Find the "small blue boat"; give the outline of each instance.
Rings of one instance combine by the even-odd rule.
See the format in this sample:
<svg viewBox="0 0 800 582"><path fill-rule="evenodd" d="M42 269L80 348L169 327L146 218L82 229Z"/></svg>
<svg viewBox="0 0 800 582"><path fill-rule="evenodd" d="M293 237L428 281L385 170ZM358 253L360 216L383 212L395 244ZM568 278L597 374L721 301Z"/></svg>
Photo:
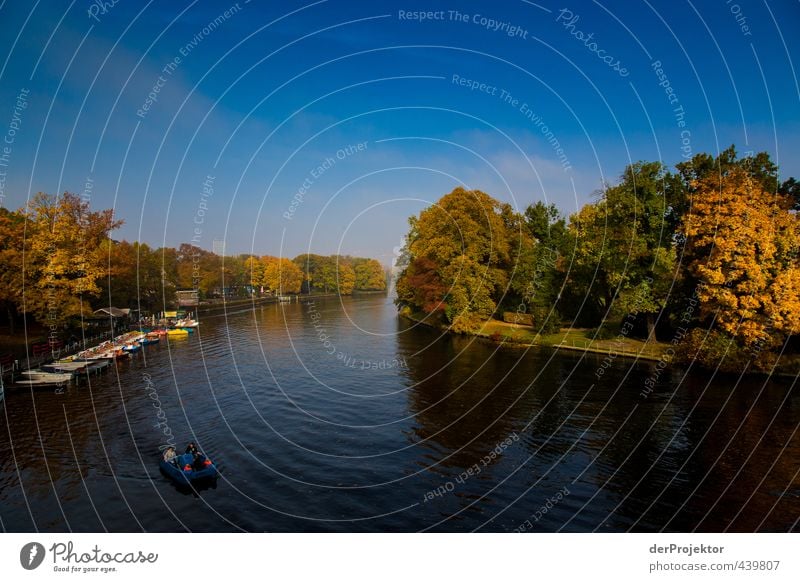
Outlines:
<svg viewBox="0 0 800 582"><path fill-rule="evenodd" d="M138 343L142 346L150 345L154 344L159 343L160 339L161 338L155 337L146 337L138 341Z"/></svg>
<svg viewBox="0 0 800 582"><path fill-rule="evenodd" d="M185 454L177 454L172 446L165 450L159 464L162 471L179 484L189 484L197 481L212 480L218 476L217 468L206 455L196 449L191 449L194 445L190 444Z"/></svg>

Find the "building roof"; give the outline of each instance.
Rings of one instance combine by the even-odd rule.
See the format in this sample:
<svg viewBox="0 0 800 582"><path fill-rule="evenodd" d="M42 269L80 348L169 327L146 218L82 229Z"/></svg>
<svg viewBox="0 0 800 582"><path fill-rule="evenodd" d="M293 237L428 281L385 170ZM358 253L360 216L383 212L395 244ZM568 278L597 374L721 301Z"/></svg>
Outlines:
<svg viewBox="0 0 800 582"><path fill-rule="evenodd" d="M107 307L98 309L93 312L96 315L107 315L113 317L124 317L130 315L130 309L126 308L122 309L114 307Z"/></svg>

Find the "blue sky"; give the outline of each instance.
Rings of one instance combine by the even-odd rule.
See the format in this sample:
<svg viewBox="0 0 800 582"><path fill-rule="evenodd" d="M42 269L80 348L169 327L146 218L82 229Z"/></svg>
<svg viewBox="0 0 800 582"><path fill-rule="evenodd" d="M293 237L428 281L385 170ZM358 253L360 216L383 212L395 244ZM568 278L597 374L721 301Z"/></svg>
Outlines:
<svg viewBox="0 0 800 582"><path fill-rule="evenodd" d="M96 208L114 207L125 223L115 237L173 246L192 239L210 250L213 239L225 239L227 251L292 256L307 251L372 256L388 264L407 227L407 218L459 185L480 189L522 208L538 199L555 202L566 214L590 200L604 181L613 182L630 161L659 159L671 166L689 152L717 152L735 143L740 152L767 150L780 165L782 177L799 176L800 94L795 67L799 2L574 2L567 4L513 0L493 2L263 2L119 1L114 5L77 1L4 2L0 7L0 135L13 136L2 177L2 205L16 209L37 191L83 193ZM415 11L433 12L422 22Z"/></svg>

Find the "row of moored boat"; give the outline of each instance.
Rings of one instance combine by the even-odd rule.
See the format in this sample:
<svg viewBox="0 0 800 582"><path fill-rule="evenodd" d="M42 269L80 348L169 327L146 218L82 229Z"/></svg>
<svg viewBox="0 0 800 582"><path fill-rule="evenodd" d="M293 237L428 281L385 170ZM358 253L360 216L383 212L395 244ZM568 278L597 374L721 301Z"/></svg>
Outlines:
<svg viewBox="0 0 800 582"><path fill-rule="evenodd" d="M193 320L182 320L170 329L156 329L145 332L138 331L127 333L66 358L42 365L36 369L22 371L15 380L15 384L29 386L61 386L77 378L99 373L105 370L114 362L140 350L145 346L158 343L164 337L175 339L188 336L200 324Z"/></svg>

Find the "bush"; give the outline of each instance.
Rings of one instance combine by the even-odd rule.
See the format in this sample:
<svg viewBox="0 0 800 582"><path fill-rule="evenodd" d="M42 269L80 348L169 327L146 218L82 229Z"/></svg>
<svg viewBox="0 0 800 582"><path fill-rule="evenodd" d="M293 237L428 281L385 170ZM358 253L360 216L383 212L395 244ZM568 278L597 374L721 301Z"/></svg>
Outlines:
<svg viewBox="0 0 800 582"><path fill-rule="evenodd" d="M589 330L585 334L585 336L590 339L607 340L616 338L620 333L621 326L619 321L605 321L597 328Z"/></svg>
<svg viewBox="0 0 800 582"><path fill-rule="evenodd" d="M533 318L531 314L526 313L522 313L514 311L506 311L502 313L502 318L504 322L514 324L532 326L533 324Z"/></svg>
<svg viewBox="0 0 800 582"><path fill-rule="evenodd" d="M696 328L691 330L675 349L675 362L685 365L694 364L709 369L718 369L725 372L741 372L750 358L746 349L737 343L736 339L724 332L714 329L709 331L701 328Z"/></svg>
<svg viewBox="0 0 800 582"><path fill-rule="evenodd" d="M561 324L561 319L560 315L556 310L545 307L534 307L531 312L532 324L540 334L545 335L556 333L560 330Z"/></svg>

